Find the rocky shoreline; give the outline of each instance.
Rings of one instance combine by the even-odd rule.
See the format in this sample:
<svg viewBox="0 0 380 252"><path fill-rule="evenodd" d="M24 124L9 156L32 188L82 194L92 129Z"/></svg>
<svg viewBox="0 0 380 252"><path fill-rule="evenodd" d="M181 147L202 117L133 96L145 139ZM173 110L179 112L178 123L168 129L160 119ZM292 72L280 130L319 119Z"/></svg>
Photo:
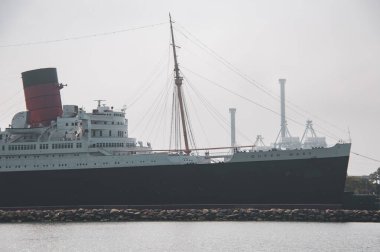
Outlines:
<svg viewBox="0 0 380 252"><path fill-rule="evenodd" d="M0 223L29 222L96 222L119 221L292 221L315 222L380 222L380 210L375 211L359 210L331 210L309 209L271 209L267 210L246 208L232 209L179 209L173 210L151 209L86 209L81 208L77 209L71 209L37 210L33 209L23 210L0 210Z"/></svg>

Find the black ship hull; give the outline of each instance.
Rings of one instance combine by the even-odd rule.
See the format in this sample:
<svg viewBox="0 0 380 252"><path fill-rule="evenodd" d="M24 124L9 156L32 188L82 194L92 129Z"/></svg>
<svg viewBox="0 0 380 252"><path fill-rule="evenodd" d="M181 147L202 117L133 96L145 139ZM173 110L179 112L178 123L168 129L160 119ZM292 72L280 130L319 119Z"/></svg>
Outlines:
<svg viewBox="0 0 380 252"><path fill-rule="evenodd" d="M182 206L259 205L275 206L279 205L324 206L339 206L342 202L348 162L349 157L335 157L333 158L322 158L274 161L230 163L154 166L129 167L121 168L69 169L61 170L4 172L0 172L0 207L43 207L104 206L116 205L133 206Z"/></svg>

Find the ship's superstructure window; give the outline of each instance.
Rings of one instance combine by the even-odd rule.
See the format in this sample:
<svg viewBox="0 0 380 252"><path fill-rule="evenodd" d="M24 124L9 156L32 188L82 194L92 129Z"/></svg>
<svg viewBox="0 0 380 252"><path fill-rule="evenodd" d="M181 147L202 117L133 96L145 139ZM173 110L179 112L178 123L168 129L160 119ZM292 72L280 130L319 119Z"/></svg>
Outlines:
<svg viewBox="0 0 380 252"><path fill-rule="evenodd" d="M39 148L42 149L48 149L48 144L40 144Z"/></svg>
<svg viewBox="0 0 380 252"><path fill-rule="evenodd" d="M36 145L34 144L29 144L27 145L10 145L8 146L8 150L12 150L10 151L17 150L34 150L36 149Z"/></svg>
<svg viewBox="0 0 380 252"><path fill-rule="evenodd" d="M73 148L73 143L60 143L56 144L52 144L52 149L60 149Z"/></svg>
<svg viewBox="0 0 380 252"><path fill-rule="evenodd" d="M102 147L123 147L123 143L95 143L97 144L93 144L92 147L99 147L97 148Z"/></svg>

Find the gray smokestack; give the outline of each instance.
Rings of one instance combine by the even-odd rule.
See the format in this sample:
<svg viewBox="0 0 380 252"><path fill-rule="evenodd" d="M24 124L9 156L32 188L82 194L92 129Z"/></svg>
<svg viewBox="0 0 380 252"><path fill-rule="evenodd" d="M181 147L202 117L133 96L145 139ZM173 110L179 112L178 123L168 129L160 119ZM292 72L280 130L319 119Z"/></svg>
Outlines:
<svg viewBox="0 0 380 252"><path fill-rule="evenodd" d="M281 136L283 139L286 135L286 125L285 108L285 85L286 79L279 79L280 86L281 90Z"/></svg>
<svg viewBox="0 0 380 252"><path fill-rule="evenodd" d="M235 130L235 118L236 108L230 108L229 111L230 111L231 123L231 146L235 146L236 145Z"/></svg>

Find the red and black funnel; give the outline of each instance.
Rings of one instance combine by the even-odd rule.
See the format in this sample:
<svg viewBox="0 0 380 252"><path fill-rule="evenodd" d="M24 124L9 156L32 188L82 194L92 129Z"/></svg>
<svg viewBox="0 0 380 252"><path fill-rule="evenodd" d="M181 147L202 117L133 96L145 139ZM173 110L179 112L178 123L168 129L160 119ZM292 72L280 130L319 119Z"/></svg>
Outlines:
<svg viewBox="0 0 380 252"><path fill-rule="evenodd" d="M26 107L28 111L28 123L33 127L46 126L50 125L51 121L56 120L58 116L62 116L62 107L60 93L61 86L59 86L56 68L45 68L41 69L31 70L22 73L23 84L25 97Z"/></svg>

